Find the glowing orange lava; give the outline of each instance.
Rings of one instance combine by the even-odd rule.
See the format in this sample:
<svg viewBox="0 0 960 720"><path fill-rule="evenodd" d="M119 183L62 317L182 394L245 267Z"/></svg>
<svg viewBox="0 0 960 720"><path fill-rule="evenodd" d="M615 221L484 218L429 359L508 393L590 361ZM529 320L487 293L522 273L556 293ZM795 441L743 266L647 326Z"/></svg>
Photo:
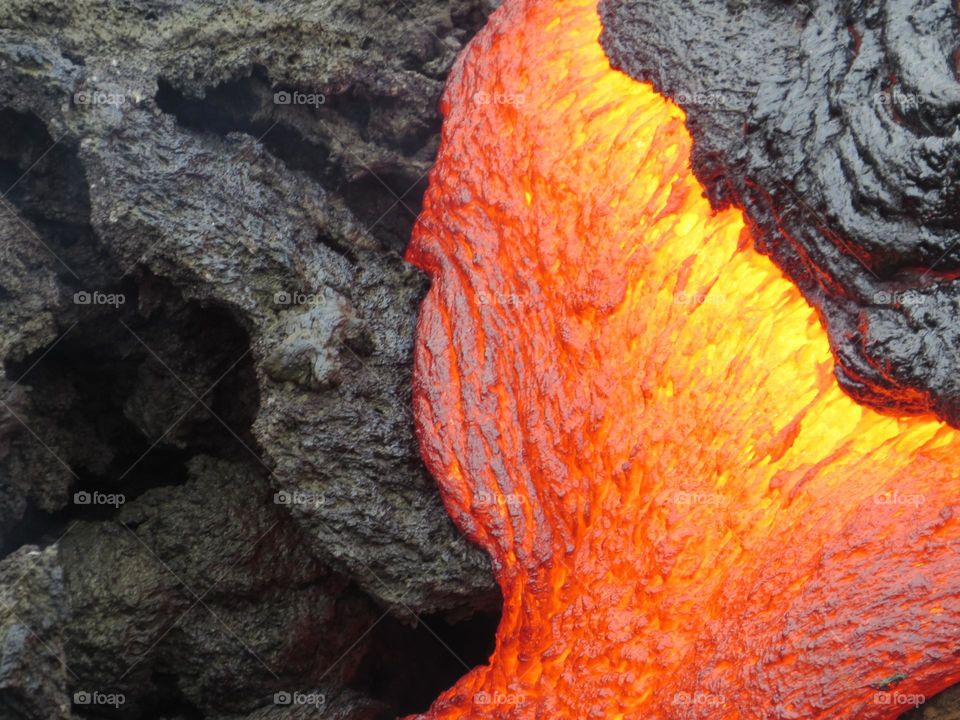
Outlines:
<svg viewBox="0 0 960 720"><path fill-rule="evenodd" d="M690 140L682 112L650 89L610 69L600 46L596 0L507 0L459 60L445 96L442 147L408 257L434 279L421 311L415 362L415 408L423 454L460 529L490 553L506 603L493 657L437 700L425 718L662 719L896 718L918 700L960 680L960 522L958 516L960 436L929 418L889 418L856 404L837 388L825 333L813 311L769 260L754 251L739 211L713 213L689 167Z"/></svg>

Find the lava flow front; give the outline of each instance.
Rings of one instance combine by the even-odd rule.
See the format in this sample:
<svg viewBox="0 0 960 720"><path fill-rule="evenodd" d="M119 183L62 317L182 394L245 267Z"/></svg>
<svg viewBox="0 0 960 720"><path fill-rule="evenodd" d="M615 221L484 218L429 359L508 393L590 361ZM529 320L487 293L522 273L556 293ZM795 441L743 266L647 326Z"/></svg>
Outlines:
<svg viewBox="0 0 960 720"><path fill-rule="evenodd" d="M930 419L886 417L856 404L836 386L826 334L814 312L768 259L755 252L739 211L712 212L689 168L690 140L681 110L645 86L611 70L600 46L595 0L507 0L459 60L445 95L442 146L408 258L429 273L434 283L422 307L416 348L414 402L423 454L456 524L492 556L505 602L494 655L437 700L425 718L664 719L892 719L960 678L960 481L958 432Z"/></svg>

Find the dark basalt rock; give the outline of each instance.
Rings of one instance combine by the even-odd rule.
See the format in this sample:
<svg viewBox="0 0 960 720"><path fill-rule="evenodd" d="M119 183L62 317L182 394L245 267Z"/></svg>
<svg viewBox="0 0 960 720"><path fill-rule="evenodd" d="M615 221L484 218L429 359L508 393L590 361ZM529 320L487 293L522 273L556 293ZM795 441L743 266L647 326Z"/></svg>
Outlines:
<svg viewBox="0 0 960 720"><path fill-rule="evenodd" d="M72 681L69 668L64 664L65 652L62 637L53 631L63 626L68 614L65 598L63 573L57 561L56 548L41 550L34 546L25 546L0 561L0 718L47 718L51 720L69 720L69 686Z"/></svg>
<svg viewBox="0 0 960 720"><path fill-rule="evenodd" d="M0 411L0 499L0 542L15 546L30 534L27 526L68 509L70 492L82 486L161 484L163 477L143 478L163 453L188 457L202 451L237 458L268 472L274 492L302 527L315 554L399 614L495 607L498 595L486 557L457 534L419 457L408 406L413 328L426 280L400 259L437 142L442 78L462 45L490 9L477 0L447 4L246 2L223 9L205 2L81 3L64 12L59 3L9 3L0 8L0 227L5 262L0 263L0 345L9 395ZM122 305L76 302L76 293L124 296Z"/></svg>
<svg viewBox="0 0 960 720"><path fill-rule="evenodd" d="M449 65L495 4L484 0L283 0L216 3L208 0L12 1L0 3L0 580L0 720L86 717L159 718L331 718L364 720L421 711L450 681L451 649L471 663L482 662L499 598L488 558L457 533L419 456L409 406L413 330L426 279L401 260L439 139L438 101ZM75 692L121 690L127 701L116 713L75 703ZM323 694L324 706L273 703L276 692ZM121 507L80 503L76 493L124 494ZM379 656L398 658L380 673Z"/></svg>
<svg viewBox="0 0 960 720"><path fill-rule="evenodd" d="M944 0L741 2L730 0L602 0L603 44L613 64L639 80L649 82L684 108L694 141L693 166L715 207L735 205L744 209L761 251L770 255L819 311L830 336L839 383L855 399L884 411L930 413L960 427L960 182L960 85L957 72L960 24L955 4Z"/></svg>
<svg viewBox="0 0 960 720"><path fill-rule="evenodd" d="M122 692L125 714L145 713L165 692L162 677L177 677L176 688L185 703L211 713L219 709L252 711L263 697L315 686L325 695L349 680L365 648L337 662L381 614L373 603L311 557L301 532L282 507L264 501L271 493L264 474L240 465L200 456L190 461L185 485L152 489L120 508L112 522L79 522L71 526L58 545L72 617L63 630L72 683L81 691Z"/></svg>

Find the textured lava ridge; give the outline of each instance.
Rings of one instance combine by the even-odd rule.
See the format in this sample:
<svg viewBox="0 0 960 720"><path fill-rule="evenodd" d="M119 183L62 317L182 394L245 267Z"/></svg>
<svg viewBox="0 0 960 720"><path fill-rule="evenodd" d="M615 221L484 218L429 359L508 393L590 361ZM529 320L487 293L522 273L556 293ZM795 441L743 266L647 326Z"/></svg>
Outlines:
<svg viewBox="0 0 960 720"><path fill-rule="evenodd" d="M771 255L822 314L836 359L838 381L853 397L877 408L900 412L932 412L956 426L960 423L960 279L960 85L957 74L960 23L954 4L945 0L735 2L728 0L603 0L600 5L605 30L602 42L615 67L653 85L683 108L694 140L693 167L716 208L734 205L744 209L760 250Z"/></svg>
<svg viewBox="0 0 960 720"><path fill-rule="evenodd" d="M689 719L889 720L960 679L956 640L960 631L958 432L929 416L893 417L855 402L837 385L827 336L816 313L769 258L757 252L739 209L713 210L690 164L691 141L681 108L611 67L601 47L596 0L508 0L460 57L446 89L441 147L408 257L432 278L418 321L414 373L414 406L422 452L457 526L490 554L505 603L494 655L436 701L424 718Z"/></svg>

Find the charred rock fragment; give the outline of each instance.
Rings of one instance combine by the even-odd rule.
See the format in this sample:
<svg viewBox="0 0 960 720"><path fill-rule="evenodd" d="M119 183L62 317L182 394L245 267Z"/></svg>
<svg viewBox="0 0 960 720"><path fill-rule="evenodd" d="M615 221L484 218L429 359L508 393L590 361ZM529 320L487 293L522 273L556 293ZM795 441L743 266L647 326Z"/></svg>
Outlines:
<svg viewBox="0 0 960 720"><path fill-rule="evenodd" d="M960 84L957 73L960 24L955 3L896 0L868 2L734 2L730 0L685 0L668 4L647 0L601 0L602 44L614 65L639 80L649 82L683 108L695 142L692 165L715 207L742 206L762 252L769 254L817 308L829 332L839 383L857 400L883 410L913 413L931 412L955 426L960 425L960 221Z"/></svg>

